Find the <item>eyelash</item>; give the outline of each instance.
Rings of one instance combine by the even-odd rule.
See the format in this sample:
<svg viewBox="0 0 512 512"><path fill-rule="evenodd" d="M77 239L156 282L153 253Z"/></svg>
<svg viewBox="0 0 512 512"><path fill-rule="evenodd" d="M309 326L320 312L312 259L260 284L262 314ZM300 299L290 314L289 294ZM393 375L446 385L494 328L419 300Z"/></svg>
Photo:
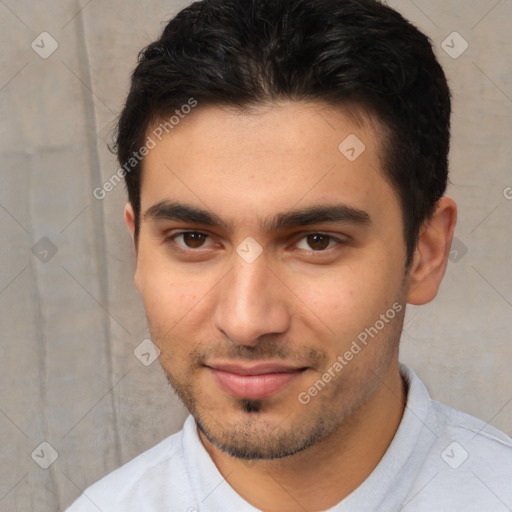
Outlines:
<svg viewBox="0 0 512 512"><path fill-rule="evenodd" d="M184 231L175 233L165 238L164 243L170 246L174 251L185 253L199 253L206 250L202 247L195 249L180 245L174 240L177 238L189 234L200 234L210 239L213 238L209 235L200 231ZM295 245L310 236L318 235L329 238L329 246L332 241L337 243L333 246L325 248L327 249L317 250L311 249L309 250L301 249L309 253L319 255L327 253L336 246L347 245L349 242L320 231L313 231L302 235L294 244Z"/></svg>

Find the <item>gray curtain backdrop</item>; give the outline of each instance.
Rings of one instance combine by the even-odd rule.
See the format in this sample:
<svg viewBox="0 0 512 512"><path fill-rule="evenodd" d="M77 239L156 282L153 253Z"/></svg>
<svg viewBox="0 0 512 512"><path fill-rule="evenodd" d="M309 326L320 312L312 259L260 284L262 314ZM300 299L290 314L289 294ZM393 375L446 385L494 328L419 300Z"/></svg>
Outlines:
<svg viewBox="0 0 512 512"><path fill-rule="evenodd" d="M0 0L0 153L1 157L0 220L2 243L0 247L0 317L2 337L0 368L0 510L51 512L64 509L87 486L181 427L186 412L172 393L158 365L139 346L148 336L143 308L133 285L134 264L130 238L121 219L126 194L121 183L99 200L92 193L119 168L106 146L125 98L138 51L158 35L164 23L188 2L147 0L67 1ZM434 398L475 415L512 435L512 283L511 262L512 176L511 171L512 63L512 0L394 0L389 2L430 36L451 83L454 100L450 195L459 203L460 217L446 278L437 299L429 306L408 308L400 358L419 373Z"/></svg>

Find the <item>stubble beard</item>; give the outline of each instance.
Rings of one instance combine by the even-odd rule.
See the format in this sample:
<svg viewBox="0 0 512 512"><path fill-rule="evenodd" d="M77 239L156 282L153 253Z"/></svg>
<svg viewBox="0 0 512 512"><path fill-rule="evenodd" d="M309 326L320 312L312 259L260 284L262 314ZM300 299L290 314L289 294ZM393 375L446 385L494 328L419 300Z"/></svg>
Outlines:
<svg viewBox="0 0 512 512"><path fill-rule="evenodd" d="M277 425L266 419L267 405L266 400L235 399L234 403L240 414L240 422L227 426L215 412L207 406L208 400L203 398L202 390L192 384L197 381L195 371L189 370L184 378L179 381L162 365L168 380L177 395L194 418L199 429L213 446L233 457L246 460L266 460L279 459L297 454L326 439L342 427L377 389L386 371L397 356L399 341L403 326L405 309L386 326L386 332L381 332L379 338L368 342L382 344L386 349L377 355L377 363L373 365L360 365L361 370L357 375L352 374L351 380L344 379L345 368L335 377L306 405L298 405L298 401L292 405L290 413ZM360 357L369 347L365 347L356 357ZM282 407L286 415L286 405ZM317 353L317 360L322 358Z"/></svg>

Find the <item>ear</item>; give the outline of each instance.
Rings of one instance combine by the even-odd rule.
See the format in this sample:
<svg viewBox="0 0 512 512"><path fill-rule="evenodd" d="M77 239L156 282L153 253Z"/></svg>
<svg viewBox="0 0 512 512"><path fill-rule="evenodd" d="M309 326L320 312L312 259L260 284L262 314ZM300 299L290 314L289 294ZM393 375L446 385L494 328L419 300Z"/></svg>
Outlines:
<svg viewBox="0 0 512 512"><path fill-rule="evenodd" d="M417 244L409 272L409 282L407 300L409 304L420 305L425 304L434 299L437 294L447 266L449 254L457 217L457 206L451 198L443 197L438 202L432 216L421 228Z"/></svg>
<svg viewBox="0 0 512 512"><path fill-rule="evenodd" d="M135 215L132 204L128 201L125 206L124 213L124 220L127 227L132 237L133 245L135 256L136 264L135 268L134 281L136 287L139 291L141 290L140 285L139 265L139 261L137 247L137 243L135 239Z"/></svg>
<svg viewBox="0 0 512 512"><path fill-rule="evenodd" d="M135 246L134 236L135 232L135 214L131 203L128 201L125 206L124 213L124 220L127 227L131 235L133 241Z"/></svg>

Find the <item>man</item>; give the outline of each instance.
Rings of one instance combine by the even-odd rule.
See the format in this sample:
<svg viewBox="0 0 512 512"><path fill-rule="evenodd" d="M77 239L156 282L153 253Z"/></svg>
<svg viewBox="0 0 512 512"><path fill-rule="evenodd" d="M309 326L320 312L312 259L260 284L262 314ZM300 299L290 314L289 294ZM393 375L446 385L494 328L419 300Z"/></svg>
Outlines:
<svg viewBox="0 0 512 512"><path fill-rule="evenodd" d="M130 197L124 215L137 251L136 285L143 298L151 333L167 378L191 413L182 430L88 488L68 511L140 512L153 511L395 511L512 510L512 439L483 422L433 401L413 371L398 363L398 350L406 303L421 305L434 299L445 271L456 218L456 205L445 194L449 143L450 96L445 77L428 39L394 10L374 0L202 0L183 10L167 25L160 39L145 49L133 75L131 89L119 123L117 150Z"/></svg>

